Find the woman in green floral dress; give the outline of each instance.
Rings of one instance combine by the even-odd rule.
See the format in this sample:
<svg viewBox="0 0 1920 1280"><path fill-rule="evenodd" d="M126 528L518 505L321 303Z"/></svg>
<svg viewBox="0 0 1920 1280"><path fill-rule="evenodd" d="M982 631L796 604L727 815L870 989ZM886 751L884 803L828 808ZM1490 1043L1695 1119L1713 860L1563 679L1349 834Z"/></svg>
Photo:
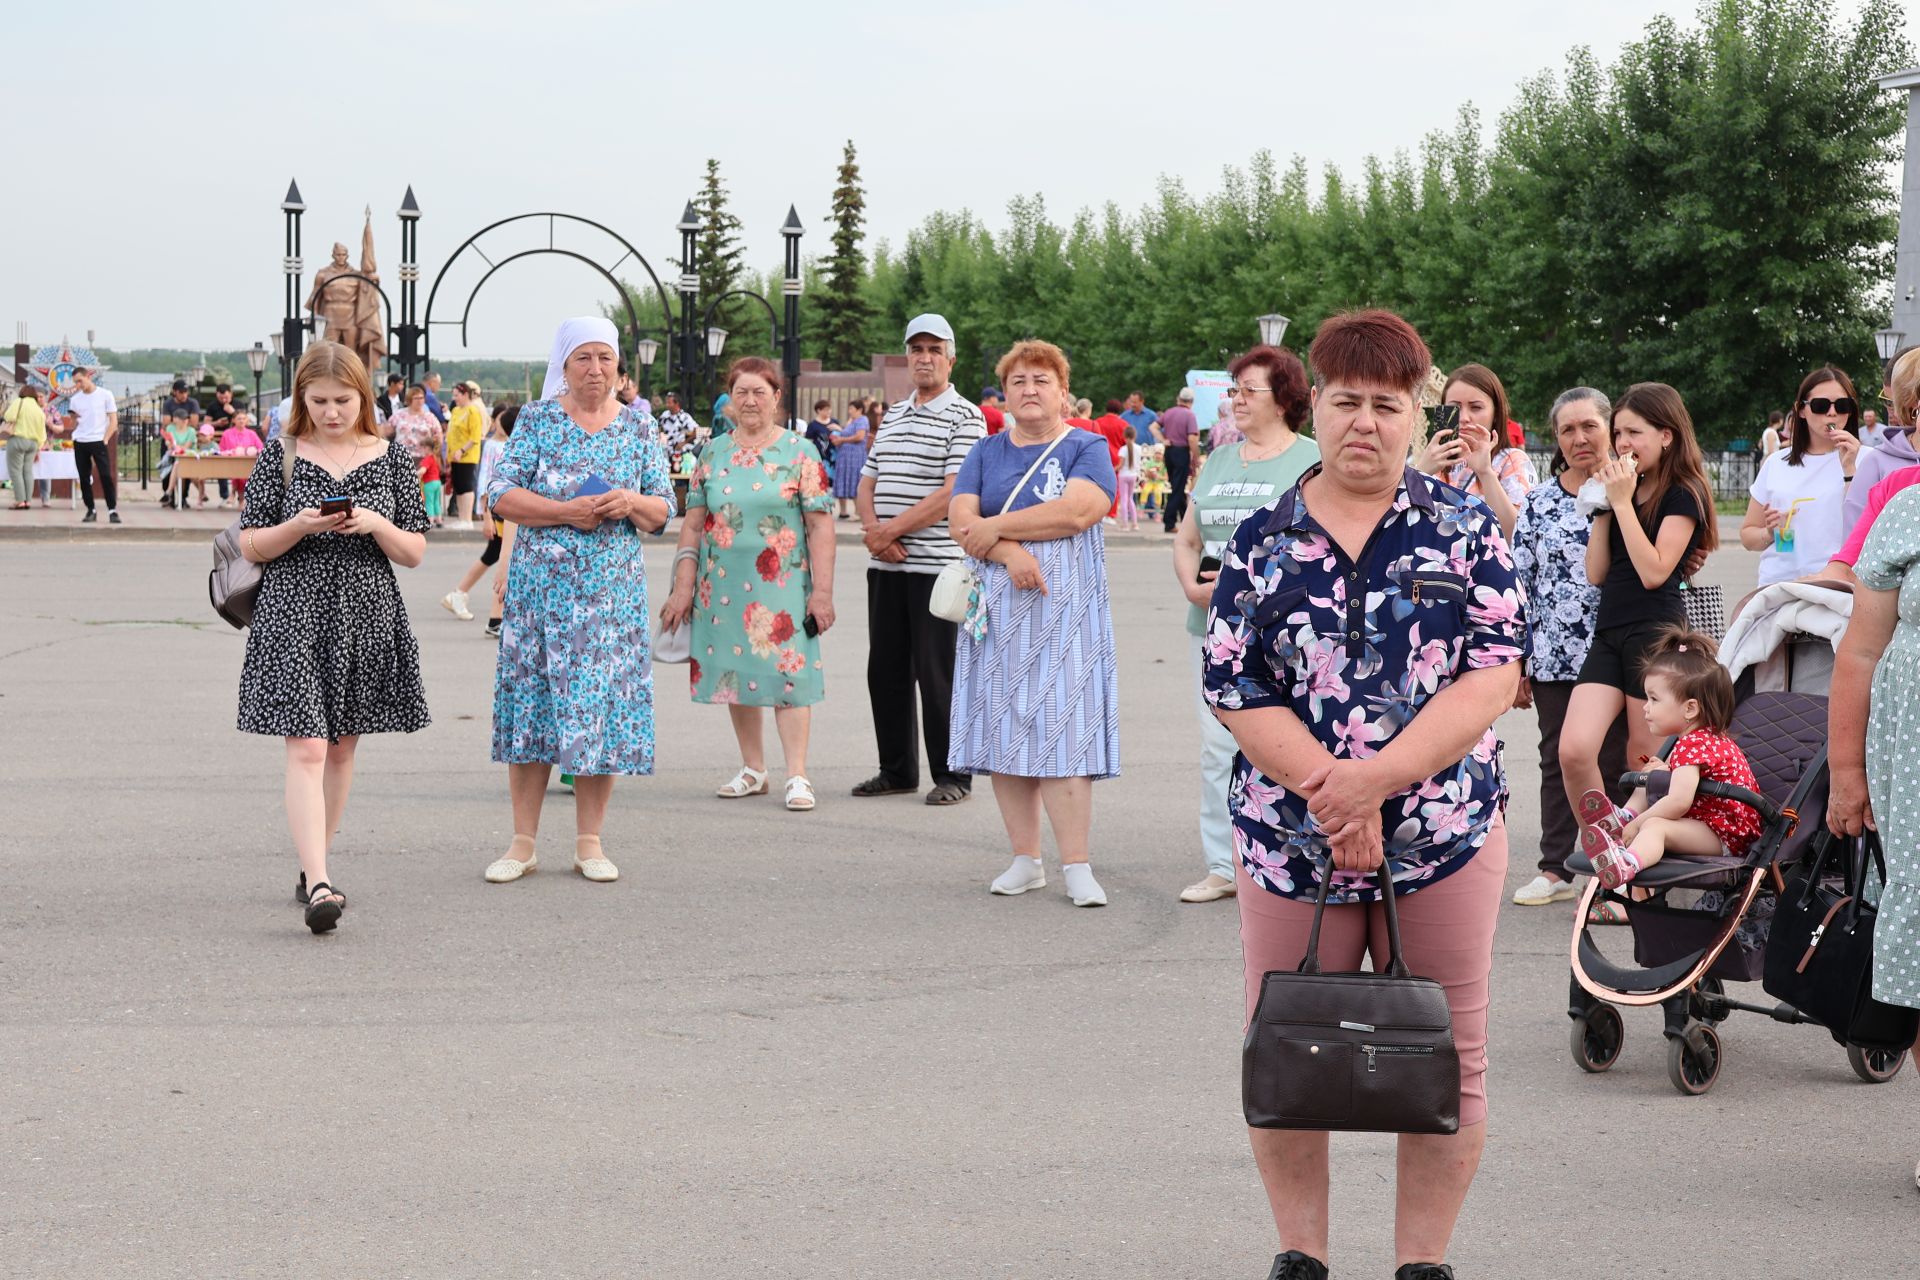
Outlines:
<svg viewBox="0 0 1920 1280"><path fill-rule="evenodd" d="M692 700L726 705L741 751L742 769L716 792L729 800L768 792L762 708L773 707L788 773L784 797L788 810L812 810L816 799L805 772L811 708L825 693L817 636L834 624L832 593L835 548L831 491L823 464L811 442L780 425L781 373L770 361L750 357L734 362L727 379L734 430L709 442L689 483L686 512L675 560L672 593L662 611L662 623L671 628L690 618Z"/></svg>

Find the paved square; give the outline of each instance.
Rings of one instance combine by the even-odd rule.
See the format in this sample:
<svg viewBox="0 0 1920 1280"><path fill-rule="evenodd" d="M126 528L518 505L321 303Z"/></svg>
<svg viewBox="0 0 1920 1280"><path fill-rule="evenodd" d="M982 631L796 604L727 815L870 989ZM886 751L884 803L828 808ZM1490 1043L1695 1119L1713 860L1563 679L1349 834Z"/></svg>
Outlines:
<svg viewBox="0 0 1920 1280"><path fill-rule="evenodd" d="M242 640L207 609L204 544L0 542L0 722L7 756L0 847L0 1276L265 1275L775 1277L1260 1277L1276 1245L1238 1114L1239 957L1233 904L1180 905L1175 892L1196 877L1194 705L1166 543L1116 545L1109 555L1120 649L1125 776L1096 788L1095 859L1113 906L1075 911L1057 888L1008 901L984 892L1006 855L990 794L951 811L845 794L874 764L864 683L864 577L858 548L841 547L840 626L825 639L828 699L815 714L813 815L710 795L737 764L724 714L688 703L679 668L659 677L659 776L618 784L605 842L624 879L599 887L569 873L570 799L550 794L541 873L511 887L480 880L509 837L504 770L487 762L494 644L436 606L476 547L434 543L423 569L404 573L436 724L422 735L366 740L335 868L353 905L337 935L316 941L299 923L281 802L281 746L232 729ZM1625 1055L1608 1076L1584 1076L1567 1057L1567 907L1504 908L1495 950L1490 1147L1452 1251L1463 1278L1912 1274L1920 1248L1914 1070L1879 1088L1857 1082L1825 1033L1740 1014L1724 1026L1726 1067L1710 1095L1684 1099L1667 1084L1657 1011L1628 1012ZM1390 1275L1391 1138L1335 1139L1334 1275ZM1531 876L1538 825L1533 719L1521 712L1503 721L1514 787L1512 888ZM1737 550L1717 556L1708 578L1744 587L1753 564ZM671 552L662 544L647 560L658 583Z"/></svg>

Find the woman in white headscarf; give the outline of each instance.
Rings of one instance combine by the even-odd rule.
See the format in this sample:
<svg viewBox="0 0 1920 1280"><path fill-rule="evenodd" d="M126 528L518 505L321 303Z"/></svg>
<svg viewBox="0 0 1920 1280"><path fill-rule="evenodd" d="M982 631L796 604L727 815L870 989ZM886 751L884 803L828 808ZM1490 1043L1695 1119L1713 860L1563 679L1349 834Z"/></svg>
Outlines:
<svg viewBox="0 0 1920 1280"><path fill-rule="evenodd" d="M485 869L488 882L510 883L537 868L536 839L542 803L553 764L575 775L577 835L573 867L591 881L612 881L619 873L601 847L600 834L614 775L648 775L653 769L654 734L650 640L641 533L661 530L674 513L668 461L649 416L617 400L618 336L612 323L598 316L563 321L554 341L541 400L521 409L514 434L491 472L484 499L498 517L517 529L506 590L496 681L492 759L508 764L515 833L508 852Z"/></svg>

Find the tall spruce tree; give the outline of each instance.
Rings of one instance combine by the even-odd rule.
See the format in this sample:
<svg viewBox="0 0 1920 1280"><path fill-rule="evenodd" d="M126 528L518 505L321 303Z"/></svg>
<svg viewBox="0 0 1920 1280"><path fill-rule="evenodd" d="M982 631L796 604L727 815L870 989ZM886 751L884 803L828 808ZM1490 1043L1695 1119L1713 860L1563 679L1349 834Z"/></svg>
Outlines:
<svg viewBox="0 0 1920 1280"><path fill-rule="evenodd" d="M866 332L874 311L864 292L866 265L860 246L863 239L864 197L854 143L850 139L845 145L833 197L833 252L828 261L819 307L823 359L828 369L864 368L870 356Z"/></svg>
<svg viewBox="0 0 1920 1280"><path fill-rule="evenodd" d="M703 186L694 206L703 227L696 242L697 254L696 270L700 281L699 304L702 316L715 301L734 289L753 287L756 282L748 277L744 263L745 249L740 236L742 223L729 207L730 198L717 159L708 159ZM748 298L730 298L716 309L707 325L726 329L729 334L724 360L748 354L768 354L768 339L763 312Z"/></svg>

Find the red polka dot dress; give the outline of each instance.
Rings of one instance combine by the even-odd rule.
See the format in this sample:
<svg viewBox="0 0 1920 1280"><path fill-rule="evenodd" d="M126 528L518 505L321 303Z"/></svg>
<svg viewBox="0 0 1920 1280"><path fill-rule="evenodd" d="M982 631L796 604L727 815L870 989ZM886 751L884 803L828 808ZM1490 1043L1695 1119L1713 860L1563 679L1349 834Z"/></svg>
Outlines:
<svg viewBox="0 0 1920 1280"><path fill-rule="evenodd" d="M1667 759L1669 770L1689 765L1699 768L1703 781L1721 782L1758 792L1757 781L1743 752L1730 738L1707 729L1697 729L1680 737ZM1743 856L1762 830L1758 814L1746 804L1720 797L1697 795L1686 817L1702 821L1715 831L1730 855Z"/></svg>

